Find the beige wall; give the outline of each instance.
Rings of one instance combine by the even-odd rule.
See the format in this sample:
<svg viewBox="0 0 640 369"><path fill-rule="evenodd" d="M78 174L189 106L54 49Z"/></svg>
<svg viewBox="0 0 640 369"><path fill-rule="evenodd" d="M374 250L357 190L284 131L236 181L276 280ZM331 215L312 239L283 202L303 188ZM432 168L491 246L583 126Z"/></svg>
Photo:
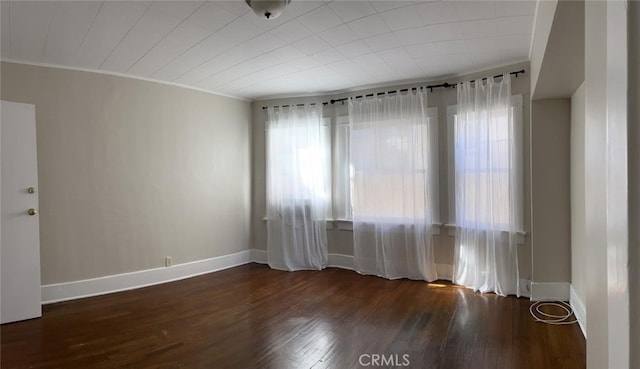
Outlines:
<svg viewBox="0 0 640 369"><path fill-rule="evenodd" d="M430 84L438 84L440 80L427 83L415 83L372 89L355 91L328 96L298 97L257 101L252 104L253 118L253 142L252 215L252 248L266 250L266 223L263 219L266 213L265 182L265 138L264 125L267 113L261 108L265 106L317 102L325 102L334 99L367 93L371 93ZM455 105L457 100L455 89L437 89L428 94L428 106L438 108L440 166L439 170L440 184L440 206L441 222L448 223L448 196L449 186L447 182L447 144L446 109L448 105ZM525 231L530 232L530 205L529 136L529 94L530 82L528 73L512 78L512 94L523 94L524 135L525 193ZM453 262L454 237L443 227L434 238L436 263L450 266ZM347 230L331 229L328 232L329 254L353 255L353 233ZM521 69L529 69L528 62L517 65L476 73L461 77L447 79L446 82L456 82L489 76ZM521 279L531 279L531 253L530 238L527 236L520 250L520 259ZM333 118L348 114L347 104L325 105L324 116Z"/></svg>
<svg viewBox="0 0 640 369"><path fill-rule="evenodd" d="M532 204L532 256L533 268L532 275L534 283L569 283L571 278L570 265L570 198L569 189L570 99L555 99L535 100L531 102L532 121L531 140Z"/></svg>
<svg viewBox="0 0 640 369"><path fill-rule="evenodd" d="M586 180L585 175L585 114L585 90L583 84L574 94L571 99L571 142L570 146L571 188L571 284L579 299L584 303L586 290L585 281L586 268L585 245L586 241L585 206L586 205L585 184Z"/></svg>
<svg viewBox="0 0 640 369"><path fill-rule="evenodd" d="M161 84L94 73L2 63L1 99L36 104L39 177L42 283L47 284L85 279L164 266L164 256L171 256L176 264L228 254L248 249L250 229L250 103L237 100Z"/></svg>

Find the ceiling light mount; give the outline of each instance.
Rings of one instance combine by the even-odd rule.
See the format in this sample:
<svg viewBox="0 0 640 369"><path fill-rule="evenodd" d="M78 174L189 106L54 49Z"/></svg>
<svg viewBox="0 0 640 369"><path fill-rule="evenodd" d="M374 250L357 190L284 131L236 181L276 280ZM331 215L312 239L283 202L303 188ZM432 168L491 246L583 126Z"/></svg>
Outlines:
<svg viewBox="0 0 640 369"><path fill-rule="evenodd" d="M274 19L281 15L286 6L292 1L290 0L245 0L246 3L252 8L253 12L261 18L269 20Z"/></svg>

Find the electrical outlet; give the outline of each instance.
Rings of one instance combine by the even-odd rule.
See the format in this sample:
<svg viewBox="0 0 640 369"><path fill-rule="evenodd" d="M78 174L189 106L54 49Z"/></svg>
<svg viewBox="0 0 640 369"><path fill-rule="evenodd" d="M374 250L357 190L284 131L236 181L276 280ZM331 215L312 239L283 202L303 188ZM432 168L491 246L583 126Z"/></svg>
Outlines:
<svg viewBox="0 0 640 369"><path fill-rule="evenodd" d="M172 258L170 256L166 256L165 259L165 267L169 267L172 266Z"/></svg>

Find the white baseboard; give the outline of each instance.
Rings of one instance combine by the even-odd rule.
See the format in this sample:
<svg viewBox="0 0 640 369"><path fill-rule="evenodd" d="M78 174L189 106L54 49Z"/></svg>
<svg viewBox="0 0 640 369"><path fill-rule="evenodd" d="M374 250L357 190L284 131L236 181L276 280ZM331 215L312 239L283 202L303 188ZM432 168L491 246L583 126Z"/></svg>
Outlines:
<svg viewBox="0 0 640 369"><path fill-rule="evenodd" d="M328 266L338 268L350 270L354 270L353 256L349 255L337 254L328 254Z"/></svg>
<svg viewBox="0 0 640 369"><path fill-rule="evenodd" d="M353 256L341 254L330 254L328 256L328 267L332 267L350 270L354 270L354 265ZM452 277L452 270L453 266L448 264L436 264L437 271L439 279L451 281ZM251 261L256 263L267 264L267 250L251 249Z"/></svg>
<svg viewBox="0 0 640 369"><path fill-rule="evenodd" d="M565 282L543 283L531 282L531 301L569 301L569 283Z"/></svg>
<svg viewBox="0 0 640 369"><path fill-rule="evenodd" d="M176 265L169 267L151 269L102 277L77 281L45 285L41 286L42 296L42 303L46 304L75 299L100 295L139 288L178 280L209 273L245 264L251 262L251 250L246 250L237 253Z"/></svg>
<svg viewBox="0 0 640 369"><path fill-rule="evenodd" d="M586 321L587 314L585 306L583 302L579 296L574 289L572 284L570 287L570 296L569 301L572 308L575 316L578 321L580 327L585 338L587 338L587 319Z"/></svg>

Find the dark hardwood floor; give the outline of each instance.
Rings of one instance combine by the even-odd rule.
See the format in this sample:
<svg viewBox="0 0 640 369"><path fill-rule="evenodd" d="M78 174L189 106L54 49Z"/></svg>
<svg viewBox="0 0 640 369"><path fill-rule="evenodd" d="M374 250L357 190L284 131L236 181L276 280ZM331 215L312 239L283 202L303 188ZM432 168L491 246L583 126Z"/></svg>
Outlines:
<svg viewBox="0 0 640 369"><path fill-rule="evenodd" d="M585 342L578 325L552 326L534 322L529 315L527 299L481 294L445 282L432 284L406 280L391 281L337 269L329 269L319 272L280 272L256 263L181 281L131 291L44 306L43 318L1 326L1 368L208 368L271 368L275 369L370 368L471 369L492 368L540 369L585 368Z"/></svg>

